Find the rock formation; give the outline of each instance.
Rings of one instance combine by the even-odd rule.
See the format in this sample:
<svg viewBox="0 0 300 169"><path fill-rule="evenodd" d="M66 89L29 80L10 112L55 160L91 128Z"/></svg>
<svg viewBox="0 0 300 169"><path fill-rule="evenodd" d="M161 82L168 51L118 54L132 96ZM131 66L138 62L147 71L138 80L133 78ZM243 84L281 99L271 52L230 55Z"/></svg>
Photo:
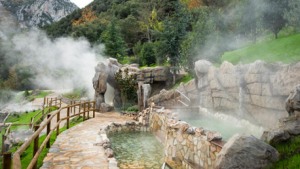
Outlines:
<svg viewBox="0 0 300 169"><path fill-rule="evenodd" d="M239 169L260 169L265 168L269 165L275 162L279 159L279 154L276 149L260 140L252 136L245 136L235 135L225 144L219 154L218 153L215 169L233 169L231 168Z"/></svg>
<svg viewBox="0 0 300 169"><path fill-rule="evenodd" d="M290 116L294 114L294 111L296 111L300 112L300 85L298 85L290 94L286 101L286 107L285 107Z"/></svg>
<svg viewBox="0 0 300 169"><path fill-rule="evenodd" d="M271 144L274 144L282 142L288 140L293 136L299 135L300 133L300 117L298 116L291 116L289 117L283 118L279 120L279 127L275 129L273 129L269 131L265 131L263 134L261 139Z"/></svg>
<svg viewBox="0 0 300 169"><path fill-rule="evenodd" d="M117 83L115 79L115 74L120 71L124 77L127 70L129 75L133 75L137 77L138 91L131 91L133 92L137 92L139 99L139 103L141 109L147 107L147 103L146 100L156 91L162 89L161 87L164 87L169 84L169 69L165 67L159 67L151 68L139 69L136 64L126 65L120 65L116 59L110 58L107 63L101 62L96 66L95 71L96 72L93 79L93 86L95 90L96 110L107 110L107 104L102 104L106 102L104 96L107 89L107 83L114 88L114 107L122 107L121 93L120 88Z"/></svg>
<svg viewBox="0 0 300 169"><path fill-rule="evenodd" d="M288 115L284 110L285 108L284 102L290 91L300 82L300 62L295 64L288 65L284 64L269 64L261 61L257 61L253 63L244 65L233 65L228 62L224 62L218 69L206 60L200 60L195 63L195 73L197 78L187 84L181 85L178 89L198 105L206 108L223 111L236 112L237 115L247 118L253 122L258 123L266 127L275 128L279 119ZM296 93L295 98L300 96ZM297 103L292 105L297 107Z"/></svg>
<svg viewBox="0 0 300 169"><path fill-rule="evenodd" d="M68 0L30 0L22 1L4 0L0 0L0 3L2 3L6 9L10 11L13 15L15 15L20 24L24 27L43 26L58 21L64 17L68 15L78 8L77 6Z"/></svg>

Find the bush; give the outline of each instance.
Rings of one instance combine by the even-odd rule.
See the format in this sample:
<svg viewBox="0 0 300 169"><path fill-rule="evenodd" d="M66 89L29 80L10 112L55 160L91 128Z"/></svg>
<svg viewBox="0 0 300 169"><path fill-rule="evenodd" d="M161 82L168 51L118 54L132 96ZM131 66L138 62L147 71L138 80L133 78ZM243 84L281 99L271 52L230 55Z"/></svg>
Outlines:
<svg viewBox="0 0 300 169"><path fill-rule="evenodd" d="M128 107L126 111L129 112L138 112L139 110L138 105L133 105L135 106Z"/></svg>

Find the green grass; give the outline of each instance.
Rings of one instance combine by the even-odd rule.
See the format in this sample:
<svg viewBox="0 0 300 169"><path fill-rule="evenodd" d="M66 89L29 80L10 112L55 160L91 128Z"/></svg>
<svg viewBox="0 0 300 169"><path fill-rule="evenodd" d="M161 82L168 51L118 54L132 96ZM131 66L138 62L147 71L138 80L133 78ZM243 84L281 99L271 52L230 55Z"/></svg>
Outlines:
<svg viewBox="0 0 300 169"><path fill-rule="evenodd" d="M275 144L274 146L278 151L280 154L280 160L277 162L271 167L269 168L276 169L299 169L300 167L300 136L296 136L289 140L289 141L278 144Z"/></svg>
<svg viewBox="0 0 300 169"><path fill-rule="evenodd" d="M295 34L289 36L271 40L260 42L256 44L251 45L244 48L233 51L227 52L224 53L222 57L222 61L228 61L234 64L243 63L250 63L255 61L256 60L262 60L268 62L275 62L292 63L298 61L300 61L300 46L299 48L300 40L300 34Z"/></svg>
<svg viewBox="0 0 300 169"><path fill-rule="evenodd" d="M32 159L33 155L33 144L31 144L29 148L23 153L21 157L22 169L26 169L26 168L29 164ZM38 168L40 168L42 166L43 162L43 160L46 156L49 150L50 149L45 147L41 153L38 160ZM76 117L70 121L70 127L72 127L81 122L82 122L83 118L81 117ZM50 138L50 145L52 146L56 138L56 132L53 132ZM46 137L46 135L44 135L39 138L39 147L45 139ZM66 130L67 130L66 126L60 129L60 133Z"/></svg>
<svg viewBox="0 0 300 169"><path fill-rule="evenodd" d="M179 81L177 81L173 87L173 88L177 88L181 83L186 83L193 79L192 75L188 74L184 75Z"/></svg>
<svg viewBox="0 0 300 169"><path fill-rule="evenodd" d="M25 91L24 94L27 100L32 101L37 98L43 98L53 92L49 91Z"/></svg>
<svg viewBox="0 0 300 169"><path fill-rule="evenodd" d="M22 169L26 169L33 157L33 142L21 156ZM43 160L46 156L49 150L50 149L45 147L41 153L38 160L38 168L40 168L42 166L43 162ZM70 127L72 127L78 124L83 121L83 118L81 117L76 117L70 121ZM50 145L52 146L56 138L56 132L53 132L50 138ZM39 137L39 147L45 139L47 135L43 135ZM20 145L14 145L10 150L10 152L14 152L18 149ZM60 133L66 130L66 126L60 129ZM0 165L2 166L2 158L0 161Z"/></svg>
<svg viewBox="0 0 300 169"><path fill-rule="evenodd" d="M81 88L77 88L72 91L64 94L63 93L63 97L70 99L74 99L77 100L81 98L86 96L87 92L85 89Z"/></svg>
<svg viewBox="0 0 300 169"><path fill-rule="evenodd" d="M41 111L42 110L35 110L35 111L19 113L15 113L10 115L7 119L6 121L7 123L22 124L29 124L31 120L35 115ZM49 113L50 112L58 109L56 108L58 107L53 107L49 108L45 108L45 112L46 112L50 109ZM41 113L35 117L34 122L35 123L42 117L42 113ZM24 126L13 126L12 125L11 130L16 130L18 128L24 128Z"/></svg>

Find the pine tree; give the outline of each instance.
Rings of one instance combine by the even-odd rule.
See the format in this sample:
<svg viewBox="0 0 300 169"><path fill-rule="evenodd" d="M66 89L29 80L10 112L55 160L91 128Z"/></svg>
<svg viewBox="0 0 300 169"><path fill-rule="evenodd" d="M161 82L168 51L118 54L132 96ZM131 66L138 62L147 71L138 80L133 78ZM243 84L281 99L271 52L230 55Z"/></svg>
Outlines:
<svg viewBox="0 0 300 169"><path fill-rule="evenodd" d="M105 48L105 54L111 57L113 57L117 59L120 59L124 57L125 55L125 43L121 35L120 31L117 26L115 20L113 20L108 26L108 28L103 32L102 37L103 42L104 40Z"/></svg>

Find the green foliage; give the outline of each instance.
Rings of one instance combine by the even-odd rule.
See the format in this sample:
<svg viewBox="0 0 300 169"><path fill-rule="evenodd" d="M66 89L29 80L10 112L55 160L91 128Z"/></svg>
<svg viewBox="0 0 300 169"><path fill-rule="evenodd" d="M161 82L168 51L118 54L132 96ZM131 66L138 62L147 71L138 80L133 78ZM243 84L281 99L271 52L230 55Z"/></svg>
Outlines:
<svg viewBox="0 0 300 169"><path fill-rule="evenodd" d="M134 105L134 106L129 107L125 110L128 112L138 112L139 110L138 105Z"/></svg>
<svg viewBox="0 0 300 169"><path fill-rule="evenodd" d="M296 34L286 37L284 37L268 41L264 41L259 43L248 46L248 47L229 52L223 53L225 54L221 57L223 61L228 61L234 64L243 63L250 63L255 61L256 60L263 60L267 62L277 62L292 63L300 60L300 49L298 44L300 43L300 34Z"/></svg>
<svg viewBox="0 0 300 169"><path fill-rule="evenodd" d="M300 153L299 155L300 149L300 137L298 136L296 136L289 140L289 141L274 145L273 146L277 149L280 154L280 160L277 162L271 167L269 168L275 169L290 168L288 169L299 168L300 166Z"/></svg>
<svg viewBox="0 0 300 169"><path fill-rule="evenodd" d="M278 37L278 34L281 29L286 25L287 21L284 17L284 13L287 9L288 11L288 1L278 0L265 0L263 1L267 4L266 7L265 11L263 14L263 18L265 26L269 29L274 33L276 38Z"/></svg>
<svg viewBox="0 0 300 169"><path fill-rule="evenodd" d="M155 44L150 42L146 43L144 43L142 47L142 49L140 53L141 60L142 60L141 64L142 66L145 65L149 66L157 64L156 63L155 48Z"/></svg>
<svg viewBox="0 0 300 169"><path fill-rule="evenodd" d="M191 76L193 75L188 74L184 75L180 80L179 78L179 82L178 80L173 87L173 88L177 88L181 83L185 83L184 84L190 81L195 77Z"/></svg>
<svg viewBox="0 0 300 169"><path fill-rule="evenodd" d="M115 75L115 79L118 85L118 87L121 91L121 95L123 106L124 108L125 104L129 103L129 104L137 102L137 85L136 76L129 74L128 69L125 69L123 73L120 69Z"/></svg>
<svg viewBox="0 0 300 169"><path fill-rule="evenodd" d="M108 28L103 32L102 36L101 36L105 45L105 54L111 57L113 57L119 59L123 58L125 55L125 44L123 39L121 36L120 31L115 21L112 21L108 26Z"/></svg>
<svg viewBox="0 0 300 169"><path fill-rule="evenodd" d="M194 71L194 62L198 59L210 59L205 56L201 55L203 51L209 35L211 34L214 29L214 23L211 21L208 8L201 8L195 12L195 14L199 18L192 26L193 31L187 32L186 36L181 44L180 49L180 55L181 63L185 70L191 73ZM200 47L203 46L203 48Z"/></svg>
<svg viewBox="0 0 300 169"><path fill-rule="evenodd" d="M137 61L141 66L155 64L161 65L166 63L175 69L183 68L190 73L193 71L193 64L195 60L202 59L206 59L215 62L219 62L223 53L247 46L248 44L266 38L265 33L269 30L273 32L277 37L279 32L287 26L290 26L292 31L300 31L300 21L299 17L300 11L300 0L294 0L285 1L279 0L205 0L201 1L195 0L161 0L145 1L129 0L125 1L121 0L94 0L91 4L84 9L76 11L59 22L45 28L50 37L69 36L78 37L85 36L92 44L105 43L105 55L116 58L128 64L128 58L136 58L130 61ZM7 74L2 77L3 81L8 80L8 72L0 69L0 73ZM85 20L86 15L85 11L90 11L92 18L91 20Z"/></svg>
<svg viewBox="0 0 300 169"><path fill-rule="evenodd" d="M288 0L289 4L288 6L289 10L286 10L284 16L284 17L288 22L288 24L292 26L299 32L300 30L300 1L298 0Z"/></svg>

